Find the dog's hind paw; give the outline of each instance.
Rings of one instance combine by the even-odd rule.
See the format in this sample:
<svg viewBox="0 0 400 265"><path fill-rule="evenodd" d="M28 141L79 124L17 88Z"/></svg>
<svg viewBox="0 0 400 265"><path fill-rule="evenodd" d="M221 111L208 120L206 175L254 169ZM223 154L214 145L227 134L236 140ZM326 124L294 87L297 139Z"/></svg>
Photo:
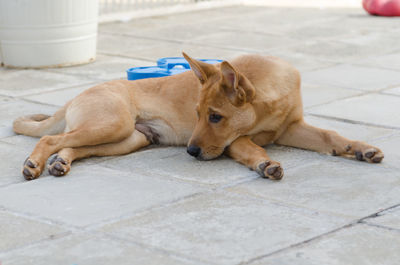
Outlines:
<svg viewBox="0 0 400 265"><path fill-rule="evenodd" d="M70 163L57 155L56 155L51 158L51 159L48 166L48 173L52 175L58 177L66 175L69 172L70 168Z"/></svg>
<svg viewBox="0 0 400 265"><path fill-rule="evenodd" d="M263 177L275 180L280 180L283 176L284 175L283 170L279 162L273 161L265 161L258 165L257 170L258 173Z"/></svg>
<svg viewBox="0 0 400 265"><path fill-rule="evenodd" d="M26 180L31 180L35 179L39 177L42 171L41 166L36 162L28 157L24 162L22 172L23 175Z"/></svg>

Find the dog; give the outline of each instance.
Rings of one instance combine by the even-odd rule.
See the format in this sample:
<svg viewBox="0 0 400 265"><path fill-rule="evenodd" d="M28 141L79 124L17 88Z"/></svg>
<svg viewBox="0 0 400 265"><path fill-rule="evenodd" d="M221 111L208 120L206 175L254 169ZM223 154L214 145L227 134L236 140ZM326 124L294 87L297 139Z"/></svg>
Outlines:
<svg viewBox="0 0 400 265"><path fill-rule="evenodd" d="M380 149L360 141L346 139L335 132L314 127L304 122L300 85L300 74L293 66L281 59L272 56L250 55L243 55L229 62L225 61L215 65L208 64L194 59L183 53L192 70L173 76L132 81L120 80L107 82L88 89L69 102L52 116L38 114L17 118L12 125L15 133L41 138L30 155L23 164L22 175L28 180L36 179L41 175L49 157L56 153L49 162L48 170L51 175L63 176L70 172L72 161L92 156L107 156L128 154L151 144L174 145L186 145L188 154L200 160L210 160L225 154L242 164L257 172L263 177L275 180L281 179L284 173L280 163L271 159L262 146L272 143L300 148L338 156L354 157L358 160L373 163L380 163L385 156Z"/></svg>

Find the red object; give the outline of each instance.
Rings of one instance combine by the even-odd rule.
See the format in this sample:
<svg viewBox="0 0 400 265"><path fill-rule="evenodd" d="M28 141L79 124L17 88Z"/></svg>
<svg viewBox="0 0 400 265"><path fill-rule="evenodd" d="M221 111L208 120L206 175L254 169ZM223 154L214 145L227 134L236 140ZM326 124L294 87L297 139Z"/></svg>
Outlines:
<svg viewBox="0 0 400 265"><path fill-rule="evenodd" d="M363 7L366 11L372 15L387 16L400 16L400 0L363 0Z"/></svg>

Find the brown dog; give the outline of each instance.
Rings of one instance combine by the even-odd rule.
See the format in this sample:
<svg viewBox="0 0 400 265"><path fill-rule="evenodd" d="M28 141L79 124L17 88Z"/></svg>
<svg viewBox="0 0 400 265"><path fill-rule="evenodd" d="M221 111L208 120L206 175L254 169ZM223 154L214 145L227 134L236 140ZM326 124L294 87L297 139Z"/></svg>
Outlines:
<svg viewBox="0 0 400 265"><path fill-rule="evenodd" d="M304 122L300 88L300 76L297 70L284 61L274 57L251 55L240 56L229 63L225 61L214 66L191 58L184 54L193 71L188 71L178 75L168 77L130 81L123 80L108 82L91 88L79 95L50 117L45 115L34 115L18 118L14 123L14 131L19 134L42 137L31 154L24 163L23 174L27 180L35 179L41 174L49 157L53 154L58 153L50 162L48 169L53 176L63 176L69 172L73 160L91 156L103 156L127 154L152 143L158 143L166 145L188 145L187 152L196 158L207 160L215 158L225 152L230 157L256 171L262 176L274 179L281 179L284 174L279 162L271 160L262 146L274 142L278 144L296 147L334 155L350 156L373 163L380 163L384 156L382 152L377 148L362 142L349 140L334 132L313 127Z"/></svg>

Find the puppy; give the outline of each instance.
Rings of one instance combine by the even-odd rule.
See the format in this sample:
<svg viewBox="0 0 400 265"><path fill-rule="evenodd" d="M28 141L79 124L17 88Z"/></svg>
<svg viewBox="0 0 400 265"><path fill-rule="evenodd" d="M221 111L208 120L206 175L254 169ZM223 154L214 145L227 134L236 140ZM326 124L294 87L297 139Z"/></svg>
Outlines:
<svg viewBox="0 0 400 265"><path fill-rule="evenodd" d="M346 139L335 132L317 128L304 122L300 86L300 76L298 71L288 63L276 57L255 55L243 55L229 62L212 65L193 59L183 53L192 70L173 76L132 81L122 80L107 82L88 89L69 102L52 116L37 114L18 118L14 121L13 128L16 133L32 136L41 137L33 151L24 163L22 173L27 180L38 178L43 171L49 157L53 154L58 153L50 162L48 167L49 173L55 176L62 176L68 173L74 160L92 156L102 156L119 155L130 153L150 144L177 145L187 145L187 153L203 161L213 159L224 153L267 178L278 180L284 175L280 163L271 159L262 146L272 143L301 148L334 155L353 157L359 160L374 163L380 163L384 156L381 150L363 142Z"/></svg>

